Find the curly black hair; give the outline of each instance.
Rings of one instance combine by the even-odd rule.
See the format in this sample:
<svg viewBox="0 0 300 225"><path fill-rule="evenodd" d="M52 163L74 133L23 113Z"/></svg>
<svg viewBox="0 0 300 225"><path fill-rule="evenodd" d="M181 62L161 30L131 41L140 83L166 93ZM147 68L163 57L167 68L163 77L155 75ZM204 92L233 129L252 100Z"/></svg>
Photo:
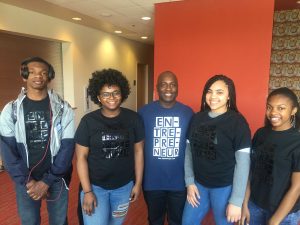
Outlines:
<svg viewBox="0 0 300 225"><path fill-rule="evenodd" d="M110 69L104 69L100 71L96 71L92 73L92 77L93 78L89 79L88 93L90 96L92 101L100 106L101 106L101 104L98 99L99 93L100 95L100 90L106 85L110 86L114 85L119 87L121 92L121 96L122 96L121 102L124 102L128 97L130 93L130 88L129 83L126 77L119 71L114 69L108 68Z"/></svg>

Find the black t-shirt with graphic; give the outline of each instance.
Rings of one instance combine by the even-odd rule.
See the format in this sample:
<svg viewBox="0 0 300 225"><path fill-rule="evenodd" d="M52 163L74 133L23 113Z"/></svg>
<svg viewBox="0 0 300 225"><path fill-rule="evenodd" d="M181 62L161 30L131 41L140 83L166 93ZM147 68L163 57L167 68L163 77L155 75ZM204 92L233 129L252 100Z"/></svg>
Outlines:
<svg viewBox="0 0 300 225"><path fill-rule="evenodd" d="M28 150L29 168L32 171L31 176L36 180L40 180L45 172L50 168L51 164L51 155L50 146L48 146L49 136L51 127L50 124L50 109L51 111L49 96L44 99L39 101L32 100L27 97L23 100L24 116L25 127L26 133L26 142Z"/></svg>
<svg viewBox="0 0 300 225"><path fill-rule="evenodd" d="M293 128L283 131L274 131L269 128L259 128L255 135L252 142L251 159L251 193L250 200L252 201L260 207L264 209L269 210L273 213L278 207L280 203L290 186L292 172L300 172L300 134L297 130ZM300 201L299 198L292 211L300 210Z"/></svg>
<svg viewBox="0 0 300 225"><path fill-rule="evenodd" d="M89 177L91 183L106 189L115 189L124 185L134 179L134 144L144 139L144 130L143 123L139 115L135 112L125 108L121 108L120 114L116 117L110 118L103 116L100 109L92 112L84 116L81 121L75 135L75 141L76 143L89 148L88 161Z"/></svg>
<svg viewBox="0 0 300 225"><path fill-rule="evenodd" d="M233 181L234 168L236 163L235 158L235 152L245 148L250 148L251 140L250 130L248 124L242 115L234 111L229 111L214 118L209 117L208 112L199 112L195 114L191 121L188 138L189 139L192 153L193 163L193 168L196 181L207 187L222 187L232 185Z"/></svg>

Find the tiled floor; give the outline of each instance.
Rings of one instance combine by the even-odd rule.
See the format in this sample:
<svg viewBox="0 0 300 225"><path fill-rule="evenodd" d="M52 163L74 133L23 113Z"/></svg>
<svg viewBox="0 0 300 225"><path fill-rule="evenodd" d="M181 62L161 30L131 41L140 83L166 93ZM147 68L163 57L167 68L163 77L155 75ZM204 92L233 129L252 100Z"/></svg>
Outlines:
<svg viewBox="0 0 300 225"><path fill-rule="evenodd" d="M6 172L1 172L0 175L0 225L19 225L20 223L17 213L16 203L14 190L13 183ZM146 206L144 202L142 195L138 201L133 203L130 207L128 215L124 225L147 225L147 217ZM74 170L72 180L70 188L70 197L69 202L68 217L69 225L78 225L77 214L77 199L78 185L79 183L77 173L75 168ZM45 204L43 204L41 213L42 219L42 225L47 225L47 213L45 208ZM211 215L210 214L203 225L213 225L216 223L212 222Z"/></svg>

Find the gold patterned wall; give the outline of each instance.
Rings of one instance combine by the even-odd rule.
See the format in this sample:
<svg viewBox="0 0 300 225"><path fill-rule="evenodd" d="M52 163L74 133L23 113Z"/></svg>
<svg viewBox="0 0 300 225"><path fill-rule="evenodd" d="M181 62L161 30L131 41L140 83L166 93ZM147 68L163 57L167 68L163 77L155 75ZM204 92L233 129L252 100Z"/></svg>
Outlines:
<svg viewBox="0 0 300 225"><path fill-rule="evenodd" d="M273 90L280 87L287 87L293 90L297 95L300 101L300 9L295 9L297 10L276 11L274 15L273 36L272 44L271 63L270 72L269 91Z"/></svg>

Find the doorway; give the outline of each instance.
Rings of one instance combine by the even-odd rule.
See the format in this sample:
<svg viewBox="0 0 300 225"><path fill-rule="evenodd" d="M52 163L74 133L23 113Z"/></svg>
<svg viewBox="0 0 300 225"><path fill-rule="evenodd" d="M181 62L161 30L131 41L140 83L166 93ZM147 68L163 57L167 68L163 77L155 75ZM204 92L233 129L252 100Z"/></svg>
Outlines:
<svg viewBox="0 0 300 225"><path fill-rule="evenodd" d="M137 110L138 110L146 104L148 103L148 88L149 79L148 66L149 65L145 64L138 63L137 66L137 102Z"/></svg>

